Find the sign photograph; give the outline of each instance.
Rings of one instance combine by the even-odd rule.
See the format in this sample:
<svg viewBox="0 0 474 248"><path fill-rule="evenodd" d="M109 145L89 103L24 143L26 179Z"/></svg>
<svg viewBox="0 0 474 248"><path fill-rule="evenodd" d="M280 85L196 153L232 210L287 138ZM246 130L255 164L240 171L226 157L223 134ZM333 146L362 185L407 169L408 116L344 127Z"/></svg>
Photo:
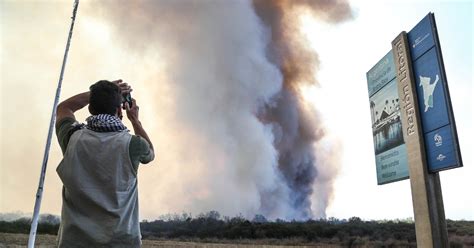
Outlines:
<svg viewBox="0 0 474 248"><path fill-rule="evenodd" d="M403 136L402 125L400 117L400 102L398 94L396 77L392 51L391 51L378 62L367 74L368 83L374 145L376 160L377 184L384 184L408 178L407 152Z"/></svg>

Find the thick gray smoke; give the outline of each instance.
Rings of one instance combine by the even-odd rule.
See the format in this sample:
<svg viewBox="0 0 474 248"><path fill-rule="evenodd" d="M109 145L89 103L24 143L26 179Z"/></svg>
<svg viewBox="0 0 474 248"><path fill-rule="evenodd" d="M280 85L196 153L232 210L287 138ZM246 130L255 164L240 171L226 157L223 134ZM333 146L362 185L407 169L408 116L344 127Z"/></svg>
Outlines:
<svg viewBox="0 0 474 248"><path fill-rule="evenodd" d="M351 17L350 6L344 1L331 1L283 0L279 1L269 0L252 0L257 13L271 33L271 42L267 48L267 56L274 64L278 66L283 75L283 86L280 92L274 97L275 102L266 105L261 111L260 116L267 123L271 123L276 137L275 146L279 154L278 165L291 192L290 204L295 210L298 218L306 219L313 217L314 210L310 207L314 181L318 179L318 168L330 165L330 161L325 161L320 165L315 165L317 152L313 145L324 136L324 127L318 118L317 111L303 102L299 86L306 84L316 84L315 75L319 62L316 53L308 47L307 41L298 28L300 15L306 11L323 19L330 22L342 21ZM276 202L269 201L264 203L270 206ZM323 205L327 205L328 199L323 198ZM266 192L264 196L273 194L271 192Z"/></svg>
<svg viewBox="0 0 474 248"><path fill-rule="evenodd" d="M166 167L166 175L142 176L140 189L148 200L141 200L141 207L150 208L147 204L159 204L169 211L189 211L197 213L214 209L231 216L241 214L249 218L258 213L271 218L302 219L313 217L323 217L331 192L312 197L314 185L321 185L326 190L332 191L332 183L335 173L328 173L319 180L318 161L315 143L324 135L324 128L317 125L317 111L304 102L298 91L298 81L307 77L312 84L317 64L316 55L306 48L301 50L299 42L294 49L284 43L294 41L293 35L277 35L286 24L276 29L277 20L266 17L283 17L285 9L270 2L164 0L160 1L134 1L108 2L91 5L113 29L113 39L119 42L121 47L143 58L142 63L147 63L149 84L147 88L150 100L147 105L160 107L149 112L164 123L159 130L153 130L157 144L158 166ZM306 67L290 64L296 62L310 62ZM314 197L319 202L316 210L311 201ZM332 5L323 0L325 8ZM295 59L299 55L307 60ZM161 191L167 188L166 197ZM280 51L283 47L288 53ZM299 4L306 8L308 4ZM334 20L325 16L325 20ZM326 166L334 164L329 161ZM160 195L160 200L154 201Z"/></svg>

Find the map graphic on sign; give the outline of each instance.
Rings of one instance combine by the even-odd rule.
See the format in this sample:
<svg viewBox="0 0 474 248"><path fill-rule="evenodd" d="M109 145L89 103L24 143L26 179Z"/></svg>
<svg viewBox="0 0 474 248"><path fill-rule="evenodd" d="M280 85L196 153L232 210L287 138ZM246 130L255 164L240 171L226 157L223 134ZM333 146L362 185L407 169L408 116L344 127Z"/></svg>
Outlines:
<svg viewBox="0 0 474 248"><path fill-rule="evenodd" d="M423 88L424 106L425 106L424 111L424 112L428 112L429 108L433 108L434 103L433 94L435 88L439 80L439 76L437 74L435 81L431 85L431 78L429 77L424 77L420 75L419 77L420 81L419 85Z"/></svg>
<svg viewBox="0 0 474 248"><path fill-rule="evenodd" d="M416 81L416 91L421 120L422 131L425 144L426 158L429 172L432 173L462 166L462 160L457 135L452 107L447 83L447 79L445 70L435 21L433 13L429 13L410 31L407 34L410 50L412 64L413 74Z"/></svg>

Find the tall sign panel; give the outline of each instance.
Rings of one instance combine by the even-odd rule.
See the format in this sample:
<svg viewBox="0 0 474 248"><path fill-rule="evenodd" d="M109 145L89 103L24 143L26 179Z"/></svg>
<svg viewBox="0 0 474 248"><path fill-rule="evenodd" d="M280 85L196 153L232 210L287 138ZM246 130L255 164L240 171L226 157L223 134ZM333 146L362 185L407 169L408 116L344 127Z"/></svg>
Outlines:
<svg viewBox="0 0 474 248"><path fill-rule="evenodd" d="M407 151L403 136L400 109L400 100L397 88L398 83L396 76L393 53L390 51L370 70L366 73L368 84L374 145L376 161L377 183L380 185L405 179L409 177L407 155Z"/></svg>
<svg viewBox="0 0 474 248"><path fill-rule="evenodd" d="M412 58L412 65L417 89L418 103L420 107L420 115L422 124L423 134L425 142L427 163L429 172L434 172L462 166L462 162L455 124L447 82L434 15L433 13L429 13L407 34L410 51Z"/></svg>
<svg viewBox="0 0 474 248"><path fill-rule="evenodd" d="M405 139L408 152L408 160L412 198L415 215L415 225L418 247L444 247L448 246L447 239L446 225L442 200L441 187L438 174L428 174L428 170L426 165L425 152L419 105L417 99L416 86L413 74L408 42L406 33L403 31L392 43L397 72L398 86L399 95L401 96L402 114L401 118L402 122L404 139Z"/></svg>
<svg viewBox="0 0 474 248"><path fill-rule="evenodd" d="M421 128L420 135L420 142L422 142L423 154L429 173L434 173L439 171L453 168L462 167L462 162L450 96L433 12L428 13L411 31L405 34L407 38L410 69L413 73L413 79L416 85L414 92L416 96ZM396 77L394 55L392 51L387 54L372 68L367 73L367 77L375 154L376 160L377 182L380 185L409 178L407 157L408 153L402 133L402 125L400 121L401 100L395 86L400 84Z"/></svg>
<svg viewBox="0 0 474 248"><path fill-rule="evenodd" d="M440 181L438 172L444 170L463 166L462 162L455 124L436 26L433 13L428 13L408 34L404 31L392 41L392 51L385 55L367 74L376 161L378 185L396 181L409 177L411 187L418 247L448 247L447 230Z"/></svg>

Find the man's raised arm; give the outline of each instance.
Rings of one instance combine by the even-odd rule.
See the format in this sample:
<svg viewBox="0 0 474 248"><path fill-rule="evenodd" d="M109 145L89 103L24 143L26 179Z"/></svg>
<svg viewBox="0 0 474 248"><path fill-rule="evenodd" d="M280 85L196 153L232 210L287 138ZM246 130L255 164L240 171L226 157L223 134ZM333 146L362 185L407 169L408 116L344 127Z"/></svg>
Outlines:
<svg viewBox="0 0 474 248"><path fill-rule="evenodd" d="M126 110L127 116L130 121L132 124L134 131L135 135L143 137L149 144L151 149L153 153L154 151L153 145L150 139L139 120L139 108L136 103L136 99L132 99L132 106L130 107L128 103L125 103Z"/></svg>
<svg viewBox="0 0 474 248"><path fill-rule="evenodd" d="M67 99L62 102L57 106L56 121L58 122L62 119L68 117L76 119L75 118L74 113L89 104L90 91L82 93L81 93L71 97Z"/></svg>
<svg viewBox="0 0 474 248"><path fill-rule="evenodd" d="M86 91L88 92L81 93L67 99L62 102L57 106L56 121L58 122L62 119L66 117L75 118L74 113L75 112L81 109L89 104L90 91ZM128 93L132 91L131 87L125 82L120 79L112 82L118 85L122 94L124 93Z"/></svg>

